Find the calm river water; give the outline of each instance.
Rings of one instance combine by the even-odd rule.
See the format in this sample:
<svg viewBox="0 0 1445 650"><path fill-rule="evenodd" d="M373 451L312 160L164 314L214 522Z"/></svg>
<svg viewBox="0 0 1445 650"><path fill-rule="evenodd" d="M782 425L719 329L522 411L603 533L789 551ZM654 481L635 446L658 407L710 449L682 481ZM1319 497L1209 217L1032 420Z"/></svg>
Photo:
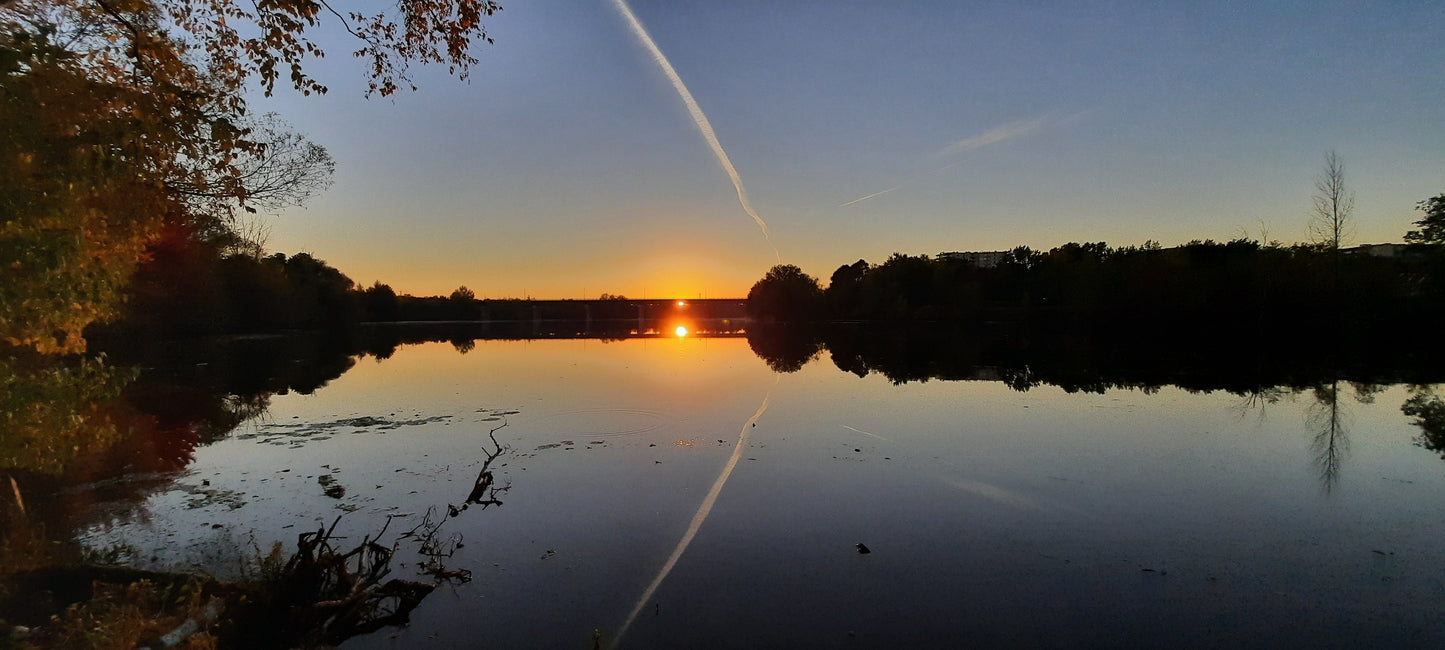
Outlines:
<svg viewBox="0 0 1445 650"><path fill-rule="evenodd" d="M444 584L413 613L411 626L351 639L346 648L481 647L1020 647L1442 646L1445 634L1445 460L1416 443L1422 433L1399 408L1412 393L1404 385L1191 392L1174 386L1072 393L1046 383L1015 391L996 368L975 368L961 378L897 383L878 373L842 373L825 351L795 372L777 373L754 353L746 338L684 338L444 342L403 345L383 360L368 355L321 387L272 395L228 434L194 449L184 468L149 487L139 502L90 519L77 534L93 550L117 550L142 568L194 566L225 576L277 540L294 548L297 533L333 523L353 541L387 527L384 540L398 545L396 575L414 576L419 560L414 539L398 535L457 506L438 534L459 543L445 566L471 571L471 581ZM462 509L492 451L492 430L504 450L489 463L500 504Z"/></svg>

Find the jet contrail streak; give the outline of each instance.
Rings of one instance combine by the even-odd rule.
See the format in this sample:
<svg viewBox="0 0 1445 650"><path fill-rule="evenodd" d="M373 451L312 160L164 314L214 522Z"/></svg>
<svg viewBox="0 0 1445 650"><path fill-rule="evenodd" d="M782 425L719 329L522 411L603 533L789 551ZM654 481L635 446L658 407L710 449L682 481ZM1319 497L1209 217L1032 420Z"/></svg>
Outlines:
<svg viewBox="0 0 1445 650"><path fill-rule="evenodd" d="M717 479L694 515L686 532L655 578L648 586L615 636L611 644L615 649L630 626L651 599L656 590L674 567L691 542L710 513L720 493L741 457L753 426L767 409L771 392L771 388L757 411L743 424L734 450ZM777 375L775 387L781 376Z"/></svg>
<svg viewBox="0 0 1445 650"><path fill-rule="evenodd" d="M768 226L750 204L740 176L719 141L710 122L676 71L632 11L625 0L613 0L613 4L622 15L631 30L662 70L686 106L690 115L720 164L728 175L735 188L741 207L758 225L780 262L780 255L770 236Z"/></svg>
<svg viewBox="0 0 1445 650"><path fill-rule="evenodd" d="M1049 125L1049 117L1045 116L1033 119L1013 122L989 130L983 133L972 136L952 144L939 152L939 156L957 153L971 151L1018 137L1031 135L1038 132Z"/></svg>
<svg viewBox="0 0 1445 650"><path fill-rule="evenodd" d="M937 152L936 156L940 157L972 151L1007 141L1016 138L1034 135L1046 129L1073 124L1086 116L1088 112L1082 112L1060 118L1056 118L1048 114L1036 118L1011 122L972 136L951 144ZM857 198L839 205L838 208L847 207L892 192L909 184L920 174L914 174L893 187ZM959 164L954 162L935 169L931 173L942 172Z"/></svg>
<svg viewBox="0 0 1445 650"><path fill-rule="evenodd" d="M838 207L846 207L883 195L901 188L903 185L898 185L893 187L858 198L839 205Z"/></svg>

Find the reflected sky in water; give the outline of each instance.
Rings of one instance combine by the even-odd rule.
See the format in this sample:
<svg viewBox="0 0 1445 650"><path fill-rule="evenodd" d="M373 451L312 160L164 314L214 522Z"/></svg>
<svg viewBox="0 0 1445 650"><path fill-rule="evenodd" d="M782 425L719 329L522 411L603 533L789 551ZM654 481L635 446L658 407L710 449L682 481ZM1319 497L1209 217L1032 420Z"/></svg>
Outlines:
<svg viewBox="0 0 1445 650"><path fill-rule="evenodd" d="M1274 401L1177 389L1071 394L1047 385L1019 393L995 381L933 381L896 385L877 373L860 378L818 360L791 374L774 374L740 338L663 337L633 340L479 341L463 354L448 343L405 345L384 361L367 358L314 394L274 395L268 411L219 442L196 450L196 460L172 487L149 497L143 515L92 527L85 538L94 547L123 542L159 565L191 562L223 572L238 539L263 548L344 514L337 530L359 538L395 515L389 534L414 526L426 510L464 502L486 456L489 429L511 450L492 463L503 506L465 511L445 525L465 540L449 565L473 570L474 581L441 589L413 613L413 626L351 640L345 647L591 647L594 632L625 647L869 647L987 645L1425 645L1445 639L1439 615L1445 545L1445 469L1437 455L1411 444L1418 432L1399 411L1406 389L1387 387L1367 403L1340 389L1331 419L1344 422L1333 478L1321 477L1320 401L1313 391L1281 392ZM738 443L740 430L748 434L735 468L695 537L620 640L614 636L685 533ZM403 539L399 574L416 570Z"/></svg>

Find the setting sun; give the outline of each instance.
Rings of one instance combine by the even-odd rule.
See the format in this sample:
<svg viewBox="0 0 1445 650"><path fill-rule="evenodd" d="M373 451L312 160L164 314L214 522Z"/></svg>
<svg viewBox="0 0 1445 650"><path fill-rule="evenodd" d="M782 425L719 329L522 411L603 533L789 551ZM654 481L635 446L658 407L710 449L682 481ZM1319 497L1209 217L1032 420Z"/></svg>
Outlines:
<svg viewBox="0 0 1445 650"><path fill-rule="evenodd" d="M675 335L678 337L685 337L688 333L688 329L684 326L678 325L675 330Z"/></svg>

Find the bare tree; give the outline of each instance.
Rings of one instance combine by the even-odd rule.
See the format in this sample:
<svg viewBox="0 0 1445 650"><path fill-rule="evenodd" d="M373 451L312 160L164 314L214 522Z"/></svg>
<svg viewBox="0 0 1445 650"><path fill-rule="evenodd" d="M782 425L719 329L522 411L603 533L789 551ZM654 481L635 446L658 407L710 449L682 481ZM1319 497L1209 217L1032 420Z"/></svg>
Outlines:
<svg viewBox="0 0 1445 650"><path fill-rule="evenodd" d="M223 238L221 252L223 256L240 255L248 257L258 261L265 256L272 229L265 216L258 214L249 214L242 216L237 214L231 227L233 237Z"/></svg>
<svg viewBox="0 0 1445 650"><path fill-rule="evenodd" d="M186 199L193 211L224 222L235 220L236 216L261 211L272 213L291 207L299 207L329 187L335 167L334 161L326 149L294 131L274 113L266 113L258 118L250 116L235 126L254 147L233 156L226 172L171 179L167 184Z"/></svg>
<svg viewBox="0 0 1445 650"><path fill-rule="evenodd" d="M1352 214L1354 207L1354 193L1346 187L1344 164L1335 151L1331 150L1325 153L1325 164L1320 176L1315 179L1315 191L1312 208L1309 213L1309 232L1313 241L1333 251L1338 251L1342 243L1353 234Z"/></svg>

